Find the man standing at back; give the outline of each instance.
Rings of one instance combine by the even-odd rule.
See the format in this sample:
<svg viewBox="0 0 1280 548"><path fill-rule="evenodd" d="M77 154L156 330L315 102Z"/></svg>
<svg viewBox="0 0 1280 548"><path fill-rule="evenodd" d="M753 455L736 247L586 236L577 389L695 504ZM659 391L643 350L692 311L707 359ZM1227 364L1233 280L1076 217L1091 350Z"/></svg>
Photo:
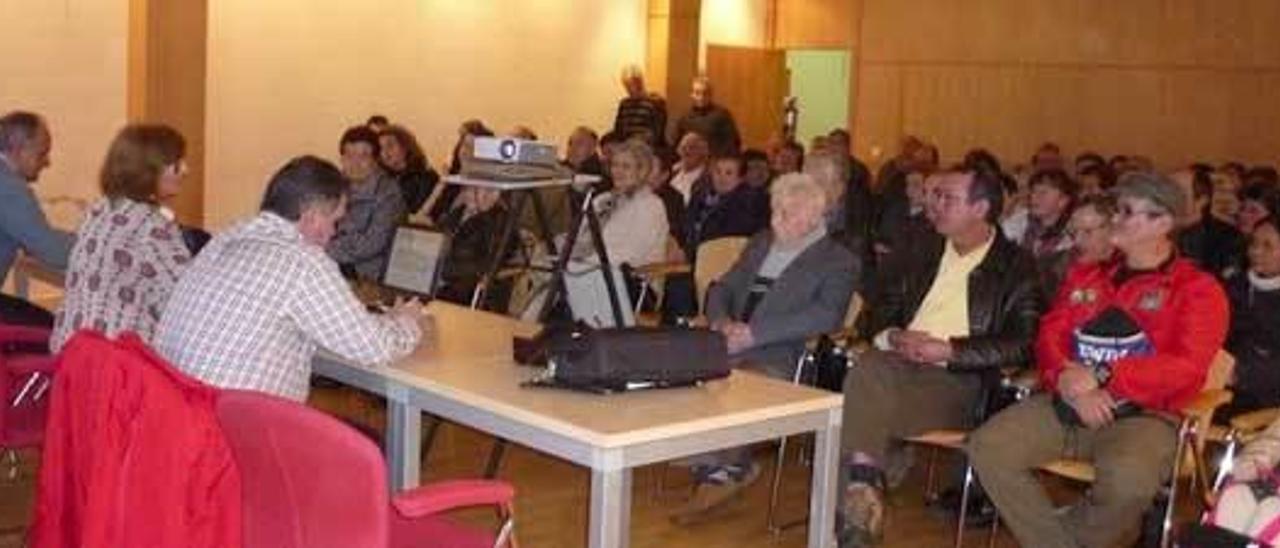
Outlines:
<svg viewBox="0 0 1280 548"><path fill-rule="evenodd" d="M695 132L705 137L710 147L711 154L718 157L736 154L740 150L741 142L737 127L732 115L726 108L714 102L713 90L710 80L705 76L699 76L693 80L691 96L692 102L691 110L677 121L675 137L671 142L679 143L686 133Z"/></svg>
<svg viewBox="0 0 1280 548"><path fill-rule="evenodd" d="M49 267L59 270L65 270L73 239L71 234L51 228L30 186L50 164L51 136L46 124L40 116L30 112L16 111L0 117L0 284L7 276L20 249ZM52 315L22 300L0 295L0 321L5 323L46 324L52 327Z"/></svg>
<svg viewBox="0 0 1280 548"><path fill-rule="evenodd" d="M419 343L421 308L416 302L400 304L381 316L367 311L341 276L338 265L324 252L346 210L348 185L339 169L324 160L309 156L294 159L277 172L269 182L259 214L217 235L191 263L165 308L156 338L157 351L186 373L217 387L256 390L303 402L308 394L312 358L321 347L361 366L383 365L409 355Z"/></svg>
<svg viewBox="0 0 1280 548"><path fill-rule="evenodd" d="M631 65L622 70L621 81L627 94L618 104L613 131L628 139L639 134L649 133L647 142L656 152L666 146L664 140L667 121L667 110L666 103L660 95L650 93L646 90L642 72L637 66Z"/></svg>

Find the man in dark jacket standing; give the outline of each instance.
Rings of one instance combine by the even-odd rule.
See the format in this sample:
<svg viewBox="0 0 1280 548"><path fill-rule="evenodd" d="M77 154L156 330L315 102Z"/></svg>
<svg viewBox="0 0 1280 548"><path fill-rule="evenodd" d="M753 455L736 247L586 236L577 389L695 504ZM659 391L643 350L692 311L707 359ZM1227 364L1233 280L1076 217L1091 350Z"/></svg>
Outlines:
<svg viewBox="0 0 1280 548"><path fill-rule="evenodd" d="M996 172L967 169L944 174L928 201L937 232L945 238L900 263L897 275L884 277L888 281L871 304L871 326L876 348L861 355L859 364L849 369L844 388L846 394L842 441L847 460L842 515L841 546L865 546L880 542L883 523L885 481L883 471L886 454L896 440L932 429L966 427L979 398L983 374L997 372L1002 367L1027 364L1042 302L1033 258L1002 236L996 224L1002 208L1003 190Z"/></svg>
<svg viewBox="0 0 1280 548"><path fill-rule="evenodd" d="M674 138L670 141L677 144L687 132L697 132L706 138L713 156L723 156L736 154L740 150L741 140L733 116L725 107L714 103L712 84L706 76L699 76L693 81L691 95L692 109L677 121Z"/></svg>

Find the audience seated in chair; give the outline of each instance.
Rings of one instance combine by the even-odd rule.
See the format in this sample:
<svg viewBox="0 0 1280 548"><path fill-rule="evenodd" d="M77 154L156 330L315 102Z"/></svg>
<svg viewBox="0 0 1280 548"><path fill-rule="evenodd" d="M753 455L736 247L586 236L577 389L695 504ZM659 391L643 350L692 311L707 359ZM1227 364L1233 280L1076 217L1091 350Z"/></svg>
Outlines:
<svg viewBox="0 0 1280 548"><path fill-rule="evenodd" d="M869 235L875 216L875 205L871 191L872 180L870 171L864 163L852 154L851 137L848 131L842 128L837 128L830 131L827 136L827 144L824 151L844 158L846 166L846 188L844 192L842 205L849 220L859 223L849 227Z"/></svg>
<svg viewBox="0 0 1280 548"><path fill-rule="evenodd" d="M1029 192L1026 209L1020 209L1004 220L1001 225L1006 237L1028 250L1038 260L1069 250L1073 245L1067 226L1075 203L1079 194L1078 185L1065 171L1054 169L1034 172L1028 182Z"/></svg>
<svg viewBox="0 0 1280 548"><path fill-rule="evenodd" d="M1236 220L1237 227L1244 236L1249 236L1257 225L1266 217L1280 214L1280 187L1273 183L1265 181L1258 181L1254 182L1247 182L1238 193L1239 207Z"/></svg>
<svg viewBox="0 0 1280 548"><path fill-rule="evenodd" d="M1069 270L1077 265L1102 263L1113 260L1115 255L1115 248L1111 241L1116 213L1116 206L1114 198L1108 194L1096 194L1084 197L1072 212L1066 228L1073 246L1069 249L1046 256L1037 261L1040 272L1044 295L1049 302L1056 296L1059 286Z"/></svg>
<svg viewBox="0 0 1280 548"><path fill-rule="evenodd" d="M1223 418L1266 407L1280 406L1280 221L1280 217L1270 216L1255 226L1248 249L1249 267L1225 281L1226 292L1231 306L1231 317L1226 348L1236 359L1235 379L1231 386L1234 399L1221 414Z"/></svg>
<svg viewBox="0 0 1280 548"><path fill-rule="evenodd" d="M696 262L696 248L706 241L729 236L752 236L769 225L769 198L766 190L743 184L743 160L737 155L714 158L711 163L712 174L709 181L701 181L693 187L686 215L684 244L691 263Z"/></svg>
<svg viewBox="0 0 1280 548"><path fill-rule="evenodd" d="M1175 413L1199 394L1213 359L1221 348L1227 331L1228 303L1217 281L1177 255L1174 237L1177 221L1187 210L1186 197L1173 181L1159 175L1134 171L1113 189L1120 207L1112 240L1124 257L1118 262L1080 265L1069 273L1051 311L1044 317L1035 347L1042 382L1049 390L995 416L970 437L969 451L980 480L1013 534L1024 545L1050 548L1115 546L1137 532L1140 518L1168 477L1177 441L1176 424L1162 414ZM1035 468L1065 455L1092 460L1098 473L1089 495L1064 514L1057 512L1035 477Z"/></svg>
<svg viewBox="0 0 1280 548"><path fill-rule="evenodd" d="M743 171L743 179L747 186L764 190L767 190L774 177L768 158L765 153L757 149L748 149L742 153Z"/></svg>
<svg viewBox="0 0 1280 548"><path fill-rule="evenodd" d="M1003 237L996 225L1004 196L998 175L982 168L962 168L944 174L928 203L937 230L944 238L927 248L916 250L895 265L896 272L879 277L887 284L872 293L870 333L875 333L875 348L860 355L844 380L845 406L842 441L848 464L844 471L840 538L842 547L874 544L882 537L886 457L898 439L935 429L970 427L968 417L977 404L984 376L1027 363L1042 303L1035 267L1030 255Z"/></svg>
<svg viewBox="0 0 1280 548"><path fill-rule="evenodd" d="M789 140L781 144L781 145L771 161L771 167L775 175L780 175L799 172L803 169L805 154L804 146L795 140Z"/></svg>
<svg viewBox="0 0 1280 548"><path fill-rule="evenodd" d="M1182 220L1177 241L1180 252L1202 269L1222 279L1240 268L1245 248L1245 239L1236 227L1213 216L1211 208L1214 191L1214 185L1210 173L1203 170L1189 169L1174 173L1171 178L1186 194L1190 205L1187 216Z"/></svg>
<svg viewBox="0 0 1280 548"><path fill-rule="evenodd" d="M682 239L685 222L686 209L684 197L674 188L670 185L671 177L671 162L655 156L654 167L648 179L648 183L652 192L662 201L666 215L668 227L668 234L678 248ZM667 256L669 261L682 261L686 259L681 249L678 257Z"/></svg>
<svg viewBox="0 0 1280 548"><path fill-rule="evenodd" d="M439 182L440 176L431 166L413 133L403 126L389 125L378 132L380 149L379 162L383 170L397 182L405 205L405 211L409 216L419 212Z"/></svg>
<svg viewBox="0 0 1280 548"><path fill-rule="evenodd" d="M861 260L868 261L871 253L870 230L872 220L868 194L852 194L849 158L847 154L827 151L820 151L809 155L806 161L804 172L812 177L825 191L827 198L827 210L825 214L826 229L833 239L843 245Z"/></svg>
<svg viewBox="0 0 1280 548"><path fill-rule="evenodd" d="M1096 164L1089 164L1082 167L1078 170L1076 176L1080 189L1080 194L1082 197L1107 193L1115 185L1115 179L1104 161Z"/></svg>
<svg viewBox="0 0 1280 548"><path fill-rule="evenodd" d="M130 125L120 131L110 145L100 176L100 186L103 196L89 208L77 234L65 279L64 296L50 341L51 350L56 353L75 331L88 327L112 337L123 331L134 331L146 342L150 343L170 295L191 257L180 228L163 205L179 193L181 180L186 173L184 137L172 128L162 125Z"/></svg>
<svg viewBox="0 0 1280 548"><path fill-rule="evenodd" d="M494 137L494 132L477 119L471 119L463 122L458 129L458 138L454 146L449 160L448 175L461 175L464 162L470 161L474 153L474 138L479 137ZM461 190L462 186L446 184L437 187L436 191L432 193L424 207L429 219L437 223L441 217L453 208L457 196Z"/></svg>
<svg viewBox="0 0 1280 548"><path fill-rule="evenodd" d="M780 177L772 186L772 229L755 235L729 271L708 291L706 316L711 328L725 335L730 355L737 367L757 371L778 379L791 379L808 338L834 330L842 324L850 298L857 288L861 265L855 257L827 235L823 219L826 196L824 190L806 174L791 174ZM752 461L748 447L702 455L689 460L697 483L692 500L672 515L680 522L695 521L734 498L759 475L760 467Z"/></svg>
<svg viewBox="0 0 1280 548"><path fill-rule="evenodd" d="M599 138L595 132L586 126L579 126L572 132L567 141L565 155L562 163L572 169L574 173L603 176L605 172L601 157L598 152Z"/></svg>
<svg viewBox="0 0 1280 548"><path fill-rule="evenodd" d="M298 401L307 399L312 358L320 347L362 366L384 365L410 354L419 343L421 308L417 302L401 303L382 315L369 313L341 276L337 265L324 251L346 209L349 186L335 165L309 155L291 160L270 179L258 214L219 233L186 269L162 313L155 341L158 352L182 371L214 386L262 391Z"/></svg>
<svg viewBox="0 0 1280 548"><path fill-rule="evenodd" d="M350 276L371 281L379 280L385 268L396 226L405 219L405 203L398 184L379 167L380 143L377 135L363 125L347 129L340 141L341 165L350 185L345 214L337 225L337 230L327 248L328 253Z"/></svg>
<svg viewBox="0 0 1280 548"><path fill-rule="evenodd" d="M690 201L694 188L709 183L711 176L711 168L709 164L710 154L706 139L700 134L696 132L688 132L678 142L677 151L678 160L673 168L669 185L680 193L686 206L690 205Z"/></svg>
<svg viewBox="0 0 1280 548"><path fill-rule="evenodd" d="M42 117L31 112L15 111L0 117L0 283L6 278L20 249L48 267L61 270L66 268L73 240L72 235L51 227L31 188L43 170L48 167L52 141L50 131ZM0 322L52 328L53 316L46 310L16 297L0 296Z"/></svg>
<svg viewBox="0 0 1280 548"><path fill-rule="evenodd" d="M652 191L649 180L656 161L649 146L637 139L618 144L611 157L610 171L614 179L614 190L598 195L594 200L593 205L600 222L602 242L615 276L620 277L622 264L637 267L665 261L668 235L667 213L663 203ZM605 283L599 273L599 256L585 220L574 244L565 277L566 289L570 292L580 291L582 295L609 295L601 286ZM526 319L538 315L547 303L540 296L523 312ZM624 284L617 286L620 306L629 310L631 304ZM595 303L594 310L609 310L607 303ZM547 276L542 276L539 285L545 286ZM562 244L567 243L567 237L561 236Z"/></svg>
<svg viewBox="0 0 1280 548"><path fill-rule="evenodd" d="M447 301L465 305L471 304L474 293L483 276L487 273L501 240L509 213L497 190L477 187L467 187L462 190L454 207L440 220L440 227L452 237L442 266L438 283L437 297ZM509 287L507 280L495 280L491 286L485 288L485 295L482 308L489 310L504 310ZM514 252L514 242L509 242L506 248L508 257Z"/></svg>
<svg viewBox="0 0 1280 548"><path fill-rule="evenodd" d="M888 265L892 263L896 257L911 253L938 236L928 215L926 204L929 195L942 177L940 173L931 173L927 175L921 172L912 172L905 175L903 191L906 199L901 208L894 206L891 210L889 205L881 212L872 250L879 270L884 271L892 269Z"/></svg>

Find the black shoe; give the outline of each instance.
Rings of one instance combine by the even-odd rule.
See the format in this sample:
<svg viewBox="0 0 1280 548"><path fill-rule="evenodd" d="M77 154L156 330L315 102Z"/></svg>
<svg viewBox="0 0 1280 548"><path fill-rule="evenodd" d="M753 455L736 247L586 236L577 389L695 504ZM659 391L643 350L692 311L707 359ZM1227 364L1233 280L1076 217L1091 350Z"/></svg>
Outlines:
<svg viewBox="0 0 1280 548"><path fill-rule="evenodd" d="M968 506L968 510L966 514L966 527L971 528L989 527L997 516L997 512L994 506L979 487L973 486L970 491ZM942 491L936 500L931 502L930 506L946 513L958 519L962 490L958 488L952 488Z"/></svg>

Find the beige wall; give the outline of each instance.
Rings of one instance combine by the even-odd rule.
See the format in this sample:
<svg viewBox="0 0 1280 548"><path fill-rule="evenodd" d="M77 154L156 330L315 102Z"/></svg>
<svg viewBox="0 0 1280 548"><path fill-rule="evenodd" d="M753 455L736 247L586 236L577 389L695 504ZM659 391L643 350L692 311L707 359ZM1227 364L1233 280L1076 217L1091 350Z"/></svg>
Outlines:
<svg viewBox="0 0 1280 548"><path fill-rule="evenodd" d="M289 157L308 152L334 159L341 130L377 111L412 127L435 162L450 151L460 120L476 116L502 132L519 123L534 127L543 139L560 143L579 122L603 130L609 127L621 91L616 76L624 64L645 62L647 14L646 0L533 0L519 3L502 0L381 0L375 4L342 0L220 0L209 3L206 222L215 229L255 210L267 177Z"/></svg>
<svg viewBox="0 0 1280 548"><path fill-rule="evenodd" d="M1045 140L1058 141L1070 154L1089 148L1108 153L1146 154L1167 167L1200 158L1216 162L1227 158L1275 162L1280 148L1280 107L1272 92L1280 87L1280 45L1272 30L1280 15L1280 3L1273 0L974 0L863 0L856 114L857 150L866 157L876 148L893 149L903 134L916 134L938 141L945 158L955 159L971 146L985 145L1009 162L1025 162L1036 145Z"/></svg>
<svg viewBox="0 0 1280 548"><path fill-rule="evenodd" d="M773 0L702 0L700 19L699 67L705 67L706 49L707 44L764 48L769 46L770 12Z"/></svg>
<svg viewBox="0 0 1280 548"><path fill-rule="evenodd" d="M44 115L51 126L54 138L52 164L34 188L42 199L61 196L88 198L97 196L97 174L110 137L126 120L126 48L128 0L0 0L0 21L4 21L4 31L0 33L0 70L0 112L18 109L33 110ZM45 207L54 224L73 229L79 219L79 209L64 204Z"/></svg>

